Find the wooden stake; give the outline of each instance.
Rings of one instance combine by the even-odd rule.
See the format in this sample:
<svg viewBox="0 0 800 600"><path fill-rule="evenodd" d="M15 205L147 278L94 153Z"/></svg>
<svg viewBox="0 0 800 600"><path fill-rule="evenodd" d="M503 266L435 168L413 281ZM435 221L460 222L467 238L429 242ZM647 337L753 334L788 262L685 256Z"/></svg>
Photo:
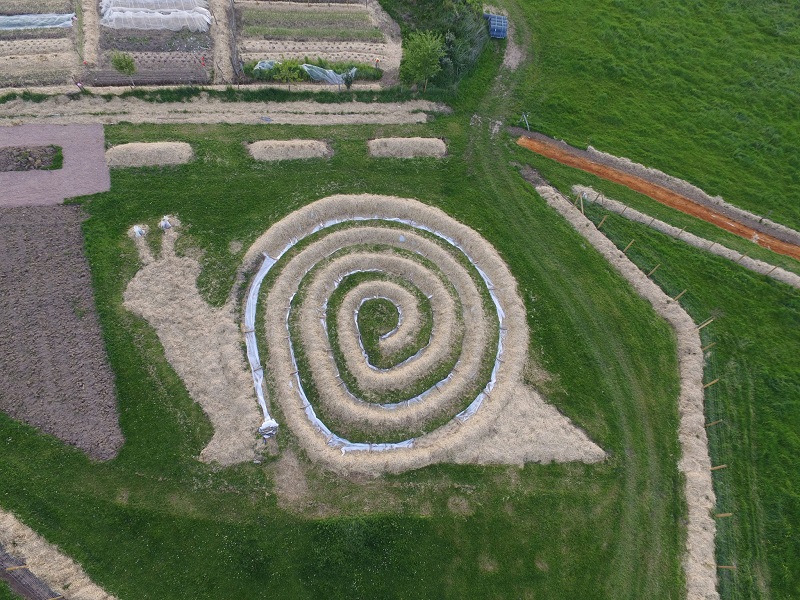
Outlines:
<svg viewBox="0 0 800 600"><path fill-rule="evenodd" d="M768 275L772 273L772 272L778 268L777 265L775 266L773 266L771 270L766 273L766 275Z"/></svg>
<svg viewBox="0 0 800 600"><path fill-rule="evenodd" d="M632 239L630 243L627 245L623 251L623 253L626 253L630 247L634 244L635 240L636 239Z"/></svg>
<svg viewBox="0 0 800 600"><path fill-rule="evenodd" d="M717 344L716 343L716 342L711 342L711 343L700 349L704 352Z"/></svg>
<svg viewBox="0 0 800 600"><path fill-rule="evenodd" d="M736 570L736 566L728 565L718 565L717 568L720 569L732 570Z"/></svg>
<svg viewBox="0 0 800 600"><path fill-rule="evenodd" d="M581 213L585 215L584 210L583 196L581 193L580 197Z"/></svg>
<svg viewBox="0 0 800 600"><path fill-rule="evenodd" d="M719 382L720 378L717 378L710 382L703 385L703 389L706 389Z"/></svg>
<svg viewBox="0 0 800 600"><path fill-rule="evenodd" d="M608 217L606 214L598 225L597 227L598 231L602 226Z"/></svg>
<svg viewBox="0 0 800 600"><path fill-rule="evenodd" d="M714 515L716 519L717 518L725 518L733 516L733 513L721 513Z"/></svg>
<svg viewBox="0 0 800 600"><path fill-rule="evenodd" d="M748 256L748 253L745 253L740 256L740 257L736 262L737 264L742 260Z"/></svg>
<svg viewBox="0 0 800 600"><path fill-rule="evenodd" d="M654 216L648 224L648 227L650 227L655 220L655 218Z"/></svg>
<svg viewBox="0 0 800 600"><path fill-rule="evenodd" d="M727 464L723 464L711 468L711 469L709 470L714 471L722 469L727 468Z"/></svg>
<svg viewBox="0 0 800 600"><path fill-rule="evenodd" d="M723 421L724 420L720 419L709 423L705 425L706 428L722 423Z"/></svg>
<svg viewBox="0 0 800 600"><path fill-rule="evenodd" d="M697 330L701 330L702 329L714 321L714 317L710 318L699 326L698 325Z"/></svg>
<svg viewBox="0 0 800 600"><path fill-rule="evenodd" d="M620 216L624 215L624 214L628 207L626 204L623 210L620 214Z"/></svg>
<svg viewBox="0 0 800 600"><path fill-rule="evenodd" d="M17 566L14 566L6 568L5 569L6 572L9 572L14 571L20 569L28 569L28 565L21 565Z"/></svg>
<svg viewBox="0 0 800 600"><path fill-rule="evenodd" d="M689 289L685 289L681 292L675 297L672 299L675 301L679 300L688 290Z"/></svg>
<svg viewBox="0 0 800 600"><path fill-rule="evenodd" d="M686 227L685 227L681 229L676 239L680 239L680 238Z"/></svg>
<svg viewBox="0 0 800 600"><path fill-rule="evenodd" d="M647 275L647 277L650 277L661 265L661 263L658 263Z"/></svg>

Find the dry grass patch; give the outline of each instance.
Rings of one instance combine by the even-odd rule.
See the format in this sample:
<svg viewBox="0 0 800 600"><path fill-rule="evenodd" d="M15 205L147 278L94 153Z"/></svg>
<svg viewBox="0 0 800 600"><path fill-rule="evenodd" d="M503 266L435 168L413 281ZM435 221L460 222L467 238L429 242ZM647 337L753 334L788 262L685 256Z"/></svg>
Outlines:
<svg viewBox="0 0 800 600"><path fill-rule="evenodd" d="M411 137L413 138L381 138L368 141L369 152L372 157L402 158L431 157L440 158L446 156L447 152L447 147L443 140L437 138L433 138Z"/></svg>
<svg viewBox="0 0 800 600"><path fill-rule="evenodd" d="M184 142L155 142L153 143L129 143L113 147L107 150L105 156L109 167L134 167L157 166L186 164L192 160L194 156L191 146Z"/></svg>
<svg viewBox="0 0 800 600"><path fill-rule="evenodd" d="M333 150L327 142L316 140L307 140L295 139L293 140L270 140L258 141L248 145L248 151L255 160L262 161L273 161L318 158L330 158L333 154Z"/></svg>

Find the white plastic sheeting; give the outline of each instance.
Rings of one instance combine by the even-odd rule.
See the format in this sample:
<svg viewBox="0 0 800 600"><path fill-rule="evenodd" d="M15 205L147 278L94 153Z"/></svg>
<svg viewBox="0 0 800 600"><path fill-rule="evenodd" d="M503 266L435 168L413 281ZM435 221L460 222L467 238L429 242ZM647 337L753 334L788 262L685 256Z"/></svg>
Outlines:
<svg viewBox="0 0 800 600"><path fill-rule="evenodd" d="M306 64L302 64L301 67L308 73L312 80L317 81L322 81L334 85L343 85L345 75L349 75L350 77L354 77L357 70L355 67L344 73L339 74L332 70L319 67L314 65Z"/></svg>
<svg viewBox="0 0 800 600"><path fill-rule="evenodd" d="M68 14L35 14L4 16L0 16L0 30L28 29L51 28L67 28L72 26L75 15L73 12Z"/></svg>
<svg viewBox="0 0 800 600"><path fill-rule="evenodd" d="M188 29L194 32L207 32L211 22L211 14L208 9L207 0L102 0L100 5L101 15L101 25L115 29L164 30L178 31L184 29Z"/></svg>
<svg viewBox="0 0 800 600"><path fill-rule="evenodd" d="M461 251L477 271L487 288L495 307L499 325L499 334L495 359L490 378L485 387L467 407L453 418L464 423L473 416L496 386L498 370L502 361L506 331L504 326L505 314L490 278L455 240L445 234L427 226L408 219L371 216L357 216L344 219L332 219L318 225L308 235L344 222L381 220L399 223L431 233ZM272 268L283 255L303 239L292 238L275 258L264 253L264 261L252 281L245 300L244 311L244 326L247 354L253 376L255 391L266 421L275 423L268 411L263 390L263 372L255 333L256 307L262 282ZM293 296L289 300L285 318L289 348L294 370L294 384L301 399L307 419L326 438L328 445L340 449L343 454L354 451L380 452L414 447L415 437L396 443L354 443L333 433L317 416L303 389L293 345L289 331L289 318ZM436 388L434 387L403 403L420 402ZM399 404L385 404L381 407L391 410ZM453 376L451 372L443 382Z"/></svg>

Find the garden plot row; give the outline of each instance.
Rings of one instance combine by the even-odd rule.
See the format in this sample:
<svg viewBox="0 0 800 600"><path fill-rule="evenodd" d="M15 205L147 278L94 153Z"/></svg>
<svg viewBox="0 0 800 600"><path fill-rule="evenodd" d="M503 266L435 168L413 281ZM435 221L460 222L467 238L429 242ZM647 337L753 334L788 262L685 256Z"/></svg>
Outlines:
<svg viewBox="0 0 800 600"><path fill-rule="evenodd" d="M209 32L212 18L207 0L102 0L98 3L99 19L99 58L97 68L88 76L88 83L95 85L125 85L133 82L141 84L182 83L206 83L210 81L212 72L212 40ZM113 58L123 52L133 59L135 70L133 74L122 73L114 67Z"/></svg>
<svg viewBox="0 0 800 600"><path fill-rule="evenodd" d="M76 48L75 28L71 26L73 22L71 18L74 8L72 0L12 0L0 4L0 87L57 84L66 82L81 70L81 63ZM47 27L15 28L20 25L37 21L36 15L59 14L61 26Z"/></svg>
<svg viewBox="0 0 800 600"><path fill-rule="evenodd" d="M235 2L237 49L241 61L246 64L262 60L322 60L337 63L358 63L377 66L385 71L399 68L400 47L399 30L375 2L355 4L306 4L286 2L277 3L244 0Z"/></svg>

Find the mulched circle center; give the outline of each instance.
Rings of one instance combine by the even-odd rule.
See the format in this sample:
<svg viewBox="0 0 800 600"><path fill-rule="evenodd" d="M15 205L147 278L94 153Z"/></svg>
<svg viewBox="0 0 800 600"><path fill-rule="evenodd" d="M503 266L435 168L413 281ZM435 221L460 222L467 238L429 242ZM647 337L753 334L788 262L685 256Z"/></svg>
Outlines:
<svg viewBox="0 0 800 600"><path fill-rule="evenodd" d="M60 169L62 167L61 148L54 145L46 146L26 146L0 147L0 172Z"/></svg>

